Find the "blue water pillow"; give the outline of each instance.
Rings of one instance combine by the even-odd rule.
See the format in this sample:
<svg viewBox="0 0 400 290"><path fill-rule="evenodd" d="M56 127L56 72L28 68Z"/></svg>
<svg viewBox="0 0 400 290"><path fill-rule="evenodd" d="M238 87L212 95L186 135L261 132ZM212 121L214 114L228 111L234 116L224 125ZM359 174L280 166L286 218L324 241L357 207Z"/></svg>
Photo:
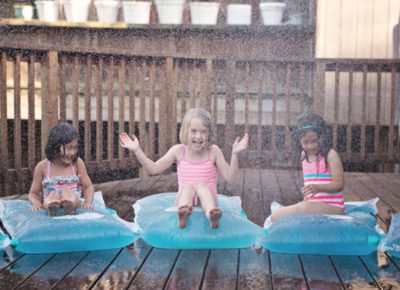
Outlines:
<svg viewBox="0 0 400 290"><path fill-rule="evenodd" d="M0 251L9 246L10 244L10 240L7 234L5 234L0 228Z"/></svg>
<svg viewBox="0 0 400 290"><path fill-rule="evenodd" d="M344 215L303 214L299 215L286 216L271 224L264 224L266 234L262 243L264 247L274 252L294 254L312 254L335 255L367 255L377 250L378 243L384 234L377 225L374 217L377 212L376 205L378 198L367 202L353 202L348 205L349 211Z"/></svg>
<svg viewBox="0 0 400 290"><path fill-rule="evenodd" d="M133 223L125 222L116 215L115 211L105 208L101 193L96 193L94 204L95 210L91 210L77 209L75 215L61 215L54 217L50 217L45 210L37 211L30 211L31 204L27 201L21 200L0 200L0 218L5 228L11 237L11 244L19 251L25 253L46 253L67 252L110 249L123 247L132 243L137 236L135 233Z"/></svg>
<svg viewBox="0 0 400 290"><path fill-rule="evenodd" d="M263 234L262 228L248 220L241 207L241 202L239 197L229 197L222 195L218 195L219 206L223 212L218 229L211 229L210 225L203 212L200 208L194 207L186 226L184 229L178 227L178 220L177 209L173 206L176 198L176 192L158 194L146 197L136 202L133 206L135 214L135 223L140 229L140 235L146 242L152 246L160 248L179 249L188 249L243 248L249 247L258 244Z"/></svg>
<svg viewBox="0 0 400 290"><path fill-rule="evenodd" d="M391 224L388 231L387 235L381 241L378 247L380 251L384 251L389 253L391 256L395 257L400 258L400 214L398 213L397 213L392 215Z"/></svg>

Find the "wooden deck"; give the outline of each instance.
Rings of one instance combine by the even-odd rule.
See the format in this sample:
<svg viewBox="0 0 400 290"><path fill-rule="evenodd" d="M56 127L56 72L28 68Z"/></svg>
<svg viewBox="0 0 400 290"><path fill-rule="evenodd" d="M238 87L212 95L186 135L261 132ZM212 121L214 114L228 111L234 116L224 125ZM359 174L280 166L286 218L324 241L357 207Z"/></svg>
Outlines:
<svg viewBox="0 0 400 290"><path fill-rule="evenodd" d="M390 258L388 268L378 268L375 254L368 256L346 256L292 255L276 254L263 249L195 250L168 250L152 248L140 239L133 246L114 250L57 254L26 255L9 250L3 252L0 262L0 289L190 289L400 289L400 260ZM253 170L247 169L242 171L234 183L219 182L219 192L228 195L239 195L242 199L244 209L251 220L261 225L268 214L271 201L275 200L285 204L291 204L300 200L300 195L298 189L301 185L300 176L297 172L278 170ZM391 212L400 212L400 176L395 174L357 173L346 173L346 185L344 193L347 200L366 200L378 196L380 200L378 221L385 228ZM108 206L116 209L121 216L130 221L134 216L131 206L140 197L156 193L176 190L176 176L172 174L165 176L157 176L95 185L97 190L102 190Z"/></svg>

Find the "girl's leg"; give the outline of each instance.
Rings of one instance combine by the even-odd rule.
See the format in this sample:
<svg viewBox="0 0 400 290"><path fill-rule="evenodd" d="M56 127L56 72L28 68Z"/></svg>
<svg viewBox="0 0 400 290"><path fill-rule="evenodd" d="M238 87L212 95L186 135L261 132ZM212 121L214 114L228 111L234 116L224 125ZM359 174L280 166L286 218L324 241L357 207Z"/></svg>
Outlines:
<svg viewBox="0 0 400 290"><path fill-rule="evenodd" d="M178 208L178 225L181 229L186 227L187 221L190 215L192 210L192 206L195 194L195 189L191 186L184 186L183 190L178 195L176 203Z"/></svg>
<svg viewBox="0 0 400 290"><path fill-rule="evenodd" d="M323 203L319 202L303 201L296 204L290 206L282 207L277 210L271 214L271 221L275 221L285 216L299 214L336 214L340 215L344 213L341 208Z"/></svg>
<svg viewBox="0 0 400 290"><path fill-rule="evenodd" d="M218 228L219 222L220 219L222 215L222 210L217 207L217 203L215 198L214 196L210 191L207 186L201 184L196 187L197 194L200 200L202 207L205 212L206 216L210 221L211 226L213 229Z"/></svg>
<svg viewBox="0 0 400 290"><path fill-rule="evenodd" d="M79 207L80 203L79 199L77 197L72 190L71 190L67 188L63 190L62 195L61 204L64 209L64 213L67 215L71 215L74 214L74 211L76 207Z"/></svg>
<svg viewBox="0 0 400 290"><path fill-rule="evenodd" d="M45 198L43 203L43 207L48 210L48 215L51 216L56 216L58 208L60 208L61 204L61 196L58 192L54 191L50 193L49 194L46 198Z"/></svg>

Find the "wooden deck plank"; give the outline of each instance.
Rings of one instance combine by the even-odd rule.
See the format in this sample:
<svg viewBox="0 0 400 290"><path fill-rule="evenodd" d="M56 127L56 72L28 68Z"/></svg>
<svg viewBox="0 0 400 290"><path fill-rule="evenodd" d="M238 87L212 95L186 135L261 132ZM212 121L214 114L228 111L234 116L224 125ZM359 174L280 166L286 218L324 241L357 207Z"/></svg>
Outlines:
<svg viewBox="0 0 400 290"><path fill-rule="evenodd" d="M389 206L392 210L396 212L400 211L400 197L397 196L393 194L388 190L380 183L375 181L368 177L368 175L360 173L352 173L351 176L358 181L368 187L373 194L378 197Z"/></svg>
<svg viewBox="0 0 400 290"><path fill-rule="evenodd" d="M175 265L168 281L166 285L165 289L176 290L183 289L181 290L192 289L200 289L204 272L208 258L209 254L209 250L182 250L179 254L177 261Z"/></svg>
<svg viewBox="0 0 400 290"><path fill-rule="evenodd" d="M122 251L115 260L92 288L96 289L124 289L128 286L130 282L135 276L143 265L151 249L151 247L146 244L146 246L132 248L128 247L123 249Z"/></svg>
<svg viewBox="0 0 400 290"><path fill-rule="evenodd" d="M274 170L275 178L276 178L279 185L280 192L283 205L291 205L296 203L302 200L302 196L301 195L298 191L297 187L293 180L291 175L290 175L289 171L285 170Z"/></svg>
<svg viewBox="0 0 400 290"><path fill-rule="evenodd" d="M244 174L244 185L242 206L247 215L248 219L257 224L261 225L265 222L266 215L264 211L264 203L263 196L261 188L261 184L260 171L256 169L247 169Z"/></svg>
<svg viewBox="0 0 400 290"><path fill-rule="evenodd" d="M131 284L128 289L162 289L165 285L171 272L172 268L176 261L179 250L173 250L153 248L145 263L136 276L133 280Z"/></svg>
<svg viewBox="0 0 400 290"><path fill-rule="evenodd" d="M227 182L224 190L224 194L228 196L239 196L241 199L243 195L244 183L244 174L245 170L239 170L233 181L229 182Z"/></svg>
<svg viewBox="0 0 400 290"><path fill-rule="evenodd" d="M261 170L261 185L264 203L264 211L266 216L269 216L271 214L270 207L271 203L274 201L281 203L283 202L282 197L280 193L280 188L279 183L275 177L275 175L273 171L269 170Z"/></svg>
<svg viewBox="0 0 400 290"><path fill-rule="evenodd" d="M48 289L54 286L76 266L77 266L82 259L89 253L87 252L77 252L73 253L62 253L58 254L48 262L41 268L36 272L18 288L22 289Z"/></svg>
<svg viewBox="0 0 400 290"><path fill-rule="evenodd" d="M237 283L238 257L239 251L238 249L229 249L223 250L217 249L219 250L211 250L202 286L202 289L236 289Z"/></svg>
<svg viewBox="0 0 400 290"><path fill-rule="evenodd" d="M286 290L299 289L307 289L307 285L303 275L298 255L288 254L281 254L269 252L270 254L271 271L273 288L281 290L288 289Z"/></svg>
<svg viewBox="0 0 400 290"><path fill-rule="evenodd" d="M14 263L24 255L23 253L15 251L14 248L10 247L1 251L0 264L0 272L6 268L11 264Z"/></svg>
<svg viewBox="0 0 400 290"><path fill-rule="evenodd" d="M300 255L307 281L311 289L342 289L344 288L340 281L330 260L328 256L320 255Z"/></svg>
<svg viewBox="0 0 400 290"><path fill-rule="evenodd" d="M39 254L35 255L25 255L12 264L1 272L0 279L0 289L9 289L11 284L13 288L21 284L31 276L56 255L53 254Z"/></svg>
<svg viewBox="0 0 400 290"><path fill-rule="evenodd" d="M384 173L366 173L367 176L372 179L376 182L379 182L380 184L394 195L398 197L400 197L400 190L399 192L400 184L400 174Z"/></svg>
<svg viewBox="0 0 400 290"><path fill-rule="evenodd" d="M357 179L353 178L353 174L346 174L346 179L344 195L346 200L349 195L354 198L358 196L360 200L367 200L372 199L378 196L368 187ZM388 204L384 200L380 200L377 205L378 209L378 216L381 217L377 220L384 231L387 231L387 221L389 221L391 217L391 213L394 209Z"/></svg>
<svg viewBox="0 0 400 290"><path fill-rule="evenodd" d="M378 193L375 194L381 199L385 201L386 203L391 204L395 212L400 212L400 194L398 188L396 192L393 187L391 191L382 179L384 178L374 178L369 174L355 174L358 181L362 182L373 191ZM391 186L394 187L396 179L395 177ZM400 175L399 177L398 179L400 179Z"/></svg>
<svg viewBox="0 0 400 290"><path fill-rule="evenodd" d="M378 267L375 253L367 256L361 256L362 261L369 270L381 288L386 289L400 289L400 270L394 265L391 260L386 267L382 268Z"/></svg>
<svg viewBox="0 0 400 290"><path fill-rule="evenodd" d="M91 287L97 280L103 272L118 255L121 250L119 249L113 249L111 250L95 251L91 252L61 281L57 285L54 289L87 289Z"/></svg>
<svg viewBox="0 0 400 290"><path fill-rule="evenodd" d="M345 284L347 289L376 289L378 286L362 262L359 256L330 256L341 280Z"/></svg>
<svg viewBox="0 0 400 290"><path fill-rule="evenodd" d="M272 288L270 273L268 254L267 250L263 249L256 249L258 250L247 248L249 249L241 249L239 253L239 259L240 261L238 279L238 289L265 289Z"/></svg>
<svg viewBox="0 0 400 290"><path fill-rule="evenodd" d="M140 239L135 242L134 247L104 251L89 252L87 256L79 256L83 253L69 253L53 255L26 255L7 249L0 260L0 289L14 288L19 285L21 289L47 289L53 286L57 289L123 289L127 287L131 289L209 289L340 289L344 288L363 289L398 289L400 278L400 259L391 259L387 268L377 268L375 253L369 256L343 256L291 255L271 253L264 249L202 250L165 250L152 248ZM261 224L269 213L270 203L275 200L284 204L291 204L300 200L301 195L298 191L301 181L301 176L282 170L249 170L245 169L232 183L219 182L224 194L242 197L244 207L252 219ZM378 205L380 218L384 220L389 216L391 211L400 211L400 198L397 190L399 181L396 174L346 173L344 194L346 201L367 200L376 197L378 190L381 200ZM117 210L119 215L131 221L133 217L132 204L141 197L161 192L177 190L176 173L166 175L154 176L138 179L118 182L105 186L107 192L103 196L108 206Z"/></svg>

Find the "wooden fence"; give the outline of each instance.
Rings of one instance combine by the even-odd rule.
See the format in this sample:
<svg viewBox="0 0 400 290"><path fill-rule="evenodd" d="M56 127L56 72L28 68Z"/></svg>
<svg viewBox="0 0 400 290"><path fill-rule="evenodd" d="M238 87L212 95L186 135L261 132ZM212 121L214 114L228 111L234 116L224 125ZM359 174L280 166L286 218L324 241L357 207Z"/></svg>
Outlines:
<svg viewBox="0 0 400 290"><path fill-rule="evenodd" d="M43 148L49 128L59 121L69 121L80 130L83 145L82 154L91 174L123 169L132 170L138 167L133 158L118 145L118 133L123 130L137 134L148 157L155 159L166 152L171 145L178 142L178 132L181 119L187 109L193 107L203 107L212 113L216 135L215 142L224 149L228 158L234 137L248 130L251 136L250 149L242 157L242 165L253 167L287 167L292 145L291 131L299 114L305 111L314 111L323 115L331 125L333 145L341 154L345 162L358 162L382 164L391 164L399 162L398 116L397 105L397 79L399 75L400 61L376 60L320 60L304 62L296 61L238 61L218 59L194 59L178 57L151 57L74 53L50 51L12 50L1 50L0 67L0 114L1 174L2 194L18 191L25 192L28 188L34 166L43 156ZM21 65L27 65L27 88L20 87ZM12 87L7 86L6 77L12 71L14 81ZM27 107L27 115L23 116L21 109L23 102Z"/></svg>

